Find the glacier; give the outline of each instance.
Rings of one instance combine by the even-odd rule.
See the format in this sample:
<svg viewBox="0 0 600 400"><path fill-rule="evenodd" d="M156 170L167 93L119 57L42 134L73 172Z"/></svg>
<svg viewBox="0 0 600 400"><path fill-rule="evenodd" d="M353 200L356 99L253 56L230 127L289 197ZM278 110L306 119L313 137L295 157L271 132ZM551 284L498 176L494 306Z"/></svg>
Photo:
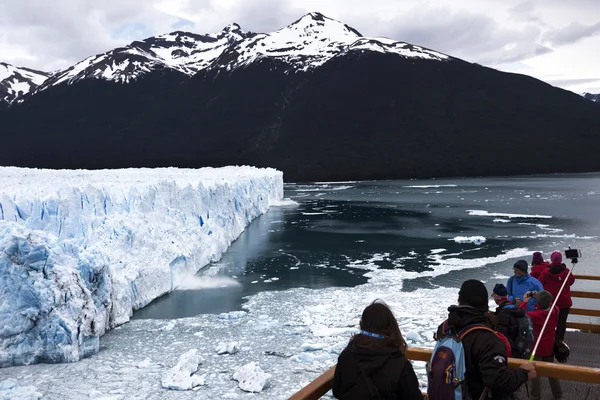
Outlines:
<svg viewBox="0 0 600 400"><path fill-rule="evenodd" d="M283 173L273 168L237 167L186 169L170 168L106 170L52 170L0 167L0 345L0 367L38 363L74 362L99 351L99 338L108 330L128 321L134 310L175 289L209 262L216 261L252 220L267 211L269 206L281 202L283 195Z"/></svg>

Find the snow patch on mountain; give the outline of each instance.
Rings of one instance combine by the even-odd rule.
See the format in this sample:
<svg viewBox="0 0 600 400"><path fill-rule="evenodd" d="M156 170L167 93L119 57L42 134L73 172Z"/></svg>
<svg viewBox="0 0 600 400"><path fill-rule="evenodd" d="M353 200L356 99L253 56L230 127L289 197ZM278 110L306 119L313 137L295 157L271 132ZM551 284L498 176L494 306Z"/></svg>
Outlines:
<svg viewBox="0 0 600 400"><path fill-rule="evenodd" d="M448 60L449 56L417 46L395 41L385 38L366 38L349 26L313 11L289 25L272 33L255 33L243 31L238 24L231 24L218 33L201 35L179 31L148 38L142 41L136 41L127 46L118 48L105 53L89 57L48 80L39 90L63 83L72 83L84 79L93 78L125 83L132 81L149 72L157 70L173 70L189 76L206 69L223 69L230 70L248 65L258 60L266 58L282 61L290 66L289 72L304 71L318 67L334 57L346 54L352 51L370 51L394 54L405 58L417 58L441 61Z"/></svg>
<svg viewBox="0 0 600 400"><path fill-rule="evenodd" d="M43 82L47 80L50 75L49 73L21 67L16 67L10 64L0 62L0 103L7 103L9 104L40 86Z"/></svg>
<svg viewBox="0 0 600 400"><path fill-rule="evenodd" d="M134 310L143 307L158 297L177 288L182 281L212 261L216 261L252 220L263 213L283 196L283 180L281 171L248 167L227 167L194 170L171 168L85 171L81 170L62 171L13 168L0 168L0 331L0 367L45 362L73 362L99 350L99 337L109 329L128 321Z"/></svg>
<svg viewBox="0 0 600 400"><path fill-rule="evenodd" d="M584 92L583 95L583 97L593 102L595 102L600 103L600 94L595 94Z"/></svg>

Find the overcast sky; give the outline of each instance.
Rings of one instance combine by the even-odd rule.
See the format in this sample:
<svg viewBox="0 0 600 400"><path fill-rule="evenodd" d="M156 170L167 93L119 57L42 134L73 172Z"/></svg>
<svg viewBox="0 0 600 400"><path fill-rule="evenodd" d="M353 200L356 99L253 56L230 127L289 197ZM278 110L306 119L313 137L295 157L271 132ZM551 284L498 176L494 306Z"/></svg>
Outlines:
<svg viewBox="0 0 600 400"><path fill-rule="evenodd" d="M352 26L366 36L383 36L420 45L471 61L503 70L527 74L573 91L600 93L600 0L431 0L427 1L409 0L107 0L0 0L0 61L50 71L67 67L84 58L145 37L176 30L186 30L198 33L218 32L229 23L238 22L244 31L269 32L285 26L310 11L317 11Z"/></svg>

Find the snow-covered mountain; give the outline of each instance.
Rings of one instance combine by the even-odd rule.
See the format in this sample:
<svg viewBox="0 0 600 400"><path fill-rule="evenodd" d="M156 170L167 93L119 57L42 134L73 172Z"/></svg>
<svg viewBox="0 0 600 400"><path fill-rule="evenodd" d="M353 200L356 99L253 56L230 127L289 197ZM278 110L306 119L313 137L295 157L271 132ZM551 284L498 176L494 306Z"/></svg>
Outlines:
<svg viewBox="0 0 600 400"><path fill-rule="evenodd" d="M272 33L260 33L244 32L237 23L231 24L218 33L201 35L178 31L134 42L127 46L121 47L102 54L89 57L49 79L38 90L43 90L63 82L71 83L88 78L96 78L119 82L128 82L137 78L148 72L163 69L171 69L190 76L201 70L211 68L224 68L228 70L249 64L263 58L275 58L290 65L290 71L306 70L317 67L334 57L353 51L371 51L396 54L405 57L412 57L437 60L447 60L449 56L417 46L382 38L366 38L349 26L318 13L309 13L286 27Z"/></svg>
<svg viewBox="0 0 600 400"><path fill-rule="evenodd" d="M600 103L600 94L584 93L583 92L583 97L591 101L595 102Z"/></svg>
<svg viewBox="0 0 600 400"><path fill-rule="evenodd" d="M25 94L35 89L45 81L47 80L51 73L49 73L21 67L16 67L10 64L0 62L0 104L5 103L11 103L16 99L21 97Z"/></svg>

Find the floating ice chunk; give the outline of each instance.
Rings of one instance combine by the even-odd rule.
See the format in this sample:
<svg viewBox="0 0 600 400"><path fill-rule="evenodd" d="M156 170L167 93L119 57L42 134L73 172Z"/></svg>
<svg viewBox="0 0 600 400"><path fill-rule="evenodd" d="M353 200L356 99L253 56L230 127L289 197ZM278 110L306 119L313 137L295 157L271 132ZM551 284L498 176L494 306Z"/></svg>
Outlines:
<svg viewBox="0 0 600 400"><path fill-rule="evenodd" d="M344 342L340 342L328 348L329 353L331 353L339 355L346 347L348 343L348 341L342 341Z"/></svg>
<svg viewBox="0 0 600 400"><path fill-rule="evenodd" d="M247 313L244 311L234 311L227 313L223 313L219 314L218 318L221 319L239 319L244 317Z"/></svg>
<svg viewBox="0 0 600 400"><path fill-rule="evenodd" d="M249 392L260 392L264 389L270 386L270 380L272 375L264 372L256 362L251 362L237 369L232 378L237 381L240 389Z"/></svg>
<svg viewBox="0 0 600 400"><path fill-rule="evenodd" d="M166 372L163 376L161 382L163 388L174 390L190 390L195 387L205 385L205 375L199 376L193 374L198 371L199 366L203 361L202 357L197 354L197 349L192 349L181 355L176 366Z"/></svg>
<svg viewBox="0 0 600 400"><path fill-rule="evenodd" d="M406 332L404 336L407 340L409 340L413 342L422 342L423 340L419 333L418 332L414 330L409 330L411 331Z"/></svg>
<svg viewBox="0 0 600 400"><path fill-rule="evenodd" d="M304 351L315 351L325 349L327 346L327 344L323 343L304 343L299 347Z"/></svg>
<svg viewBox="0 0 600 400"><path fill-rule="evenodd" d="M318 355L313 354L304 352L297 355L291 356L290 360L298 362L310 363L326 361L336 357L330 353L325 353Z"/></svg>
<svg viewBox="0 0 600 400"><path fill-rule="evenodd" d="M139 368L146 368L152 365L152 360L149 358L145 358L142 362L138 363L137 366Z"/></svg>
<svg viewBox="0 0 600 400"><path fill-rule="evenodd" d="M176 322L174 321L170 321L168 324L161 328L161 330L166 331L170 331L174 329L176 325Z"/></svg>
<svg viewBox="0 0 600 400"><path fill-rule="evenodd" d="M485 242L487 240L482 236L474 236L470 237L458 236L452 239L453 240L457 243L472 243L478 245L479 245Z"/></svg>
<svg viewBox="0 0 600 400"><path fill-rule="evenodd" d="M495 223L510 223L511 221L507 219L500 218L496 218L492 221Z"/></svg>
<svg viewBox="0 0 600 400"><path fill-rule="evenodd" d="M42 398L43 394L37 391L37 388L32 386L20 386L17 380L13 379L7 379L0 382L0 398L4 400L36 400Z"/></svg>
<svg viewBox="0 0 600 400"><path fill-rule="evenodd" d="M347 335L358 332L359 330L355 328L341 327L343 328L333 328L322 326L315 326L311 328L314 335L320 337L334 336Z"/></svg>
<svg viewBox="0 0 600 400"><path fill-rule="evenodd" d="M221 355L222 354L234 354L240 351L240 347L238 342L231 342L227 343L221 342L216 347L217 354Z"/></svg>

